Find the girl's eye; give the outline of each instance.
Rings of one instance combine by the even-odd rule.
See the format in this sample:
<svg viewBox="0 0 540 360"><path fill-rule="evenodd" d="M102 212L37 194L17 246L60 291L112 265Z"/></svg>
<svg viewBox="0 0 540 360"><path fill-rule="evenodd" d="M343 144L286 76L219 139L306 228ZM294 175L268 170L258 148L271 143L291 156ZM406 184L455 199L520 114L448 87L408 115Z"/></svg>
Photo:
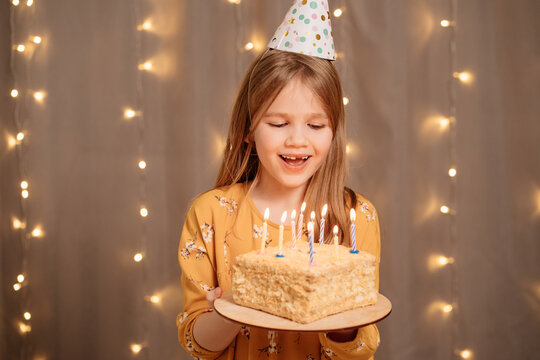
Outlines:
<svg viewBox="0 0 540 360"><path fill-rule="evenodd" d="M270 126L280 128L285 126L286 125L288 124L286 123L269 123Z"/></svg>
<svg viewBox="0 0 540 360"><path fill-rule="evenodd" d="M309 127L315 130L319 130L324 128L327 125L319 124L308 124Z"/></svg>

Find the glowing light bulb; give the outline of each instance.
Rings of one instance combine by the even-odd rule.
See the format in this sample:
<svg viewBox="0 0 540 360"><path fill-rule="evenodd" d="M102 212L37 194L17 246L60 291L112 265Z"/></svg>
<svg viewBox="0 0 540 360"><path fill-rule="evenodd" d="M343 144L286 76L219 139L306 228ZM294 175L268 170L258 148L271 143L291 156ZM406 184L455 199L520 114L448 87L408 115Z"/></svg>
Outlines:
<svg viewBox="0 0 540 360"><path fill-rule="evenodd" d="M152 29L152 24L150 20L145 20L143 24L138 26L137 29L140 30L148 30Z"/></svg>
<svg viewBox="0 0 540 360"><path fill-rule="evenodd" d="M160 300L161 300L159 296L155 295L154 295L150 297L150 301L155 304L160 302Z"/></svg>
<svg viewBox="0 0 540 360"><path fill-rule="evenodd" d="M11 94L12 97L15 98L19 95L19 93L17 89L12 89L10 94Z"/></svg>
<svg viewBox="0 0 540 360"><path fill-rule="evenodd" d="M21 322L19 322L19 329L22 334L23 334L27 333L31 331L31 326L23 323Z"/></svg>
<svg viewBox="0 0 540 360"><path fill-rule="evenodd" d="M25 46L22 44L21 44L17 46L16 49L19 52L24 52L25 50Z"/></svg>
<svg viewBox="0 0 540 360"><path fill-rule="evenodd" d="M140 210L140 215L143 217L147 217L148 215L148 210L144 207L143 206Z"/></svg>
<svg viewBox="0 0 540 360"><path fill-rule="evenodd" d="M43 234L42 230L38 227L34 229L31 234L33 235L31 236L37 237L41 237Z"/></svg>
<svg viewBox="0 0 540 360"><path fill-rule="evenodd" d="M472 80L472 75L468 72L456 72L453 74L454 78L455 78L459 79L461 82L466 83L470 83Z"/></svg>
<svg viewBox="0 0 540 360"><path fill-rule="evenodd" d="M28 182L23 180L23 182L22 180L20 184L21 188L22 189L27 189L28 187Z"/></svg>
<svg viewBox="0 0 540 360"><path fill-rule="evenodd" d="M449 27L452 23L448 20L445 19L441 21L440 24L443 27Z"/></svg>
<svg viewBox="0 0 540 360"><path fill-rule="evenodd" d="M13 286L14 291L19 291L21 288L22 287L20 283L15 283Z"/></svg>
<svg viewBox="0 0 540 360"><path fill-rule="evenodd" d="M134 255L134 260L135 262L139 262L142 261L143 257L144 256L140 253L138 253Z"/></svg>
<svg viewBox="0 0 540 360"><path fill-rule="evenodd" d="M24 133L20 132L16 135L17 142L18 140L19 142L23 140L24 138Z"/></svg>
<svg viewBox="0 0 540 360"><path fill-rule="evenodd" d="M26 199L29 197L29 193L28 190L22 190L21 192L21 196L25 199Z"/></svg>
<svg viewBox="0 0 540 360"><path fill-rule="evenodd" d="M33 5L33 0L27 0L27 4L25 4L29 7Z"/></svg>
<svg viewBox="0 0 540 360"><path fill-rule="evenodd" d="M454 261L454 259L450 257L440 256L439 256L437 260L438 263L442 266L449 264L452 264Z"/></svg>
<svg viewBox="0 0 540 360"><path fill-rule="evenodd" d="M29 312L25 312L23 315L26 320L30 320L31 318L31 314Z"/></svg>
<svg viewBox="0 0 540 360"><path fill-rule="evenodd" d="M20 0L12 0L12 4L15 6L18 6L20 2L18 1Z"/></svg>
<svg viewBox="0 0 540 360"><path fill-rule="evenodd" d="M448 172L448 175L451 177L455 177L457 173L456 169L454 168L450 168Z"/></svg>
<svg viewBox="0 0 540 360"><path fill-rule="evenodd" d="M133 109L126 109L124 112L124 117L129 119L135 117L136 113Z"/></svg>
<svg viewBox="0 0 540 360"><path fill-rule="evenodd" d="M334 17L340 17L343 13L343 11L339 8L335 10L333 14L334 14Z"/></svg>
<svg viewBox="0 0 540 360"><path fill-rule="evenodd" d="M17 277L17 281L20 283L24 282L25 278L23 274L19 274Z"/></svg>
<svg viewBox="0 0 540 360"><path fill-rule="evenodd" d="M245 50L249 51L253 49L254 48L254 44L251 42L247 42L249 43L246 43L245 47L244 45Z"/></svg>
<svg viewBox="0 0 540 360"><path fill-rule="evenodd" d="M132 344L130 348L131 348L131 351L135 354L137 354L142 350L142 346L139 344Z"/></svg>
<svg viewBox="0 0 540 360"><path fill-rule="evenodd" d="M439 119L439 123L441 127L442 129L443 127L443 129L448 127L450 123L450 119L444 117Z"/></svg>
<svg viewBox="0 0 540 360"><path fill-rule="evenodd" d="M8 148L10 149L14 148L17 144L18 143L16 139L14 137L10 136L8 138Z"/></svg>
<svg viewBox="0 0 540 360"><path fill-rule="evenodd" d="M347 143L346 148L346 154L349 154L351 150L350 144L349 146Z"/></svg>
<svg viewBox="0 0 540 360"><path fill-rule="evenodd" d="M240 4L241 2L241 0L228 0L229 3L234 4Z"/></svg>
<svg viewBox="0 0 540 360"><path fill-rule="evenodd" d="M146 63L141 64L140 63L138 67L139 69L140 70L151 70L152 68L153 67L151 62L149 61L144 62Z"/></svg>
<svg viewBox="0 0 540 360"><path fill-rule="evenodd" d="M471 358L472 354L472 352L470 350L466 349L461 351L460 350L459 354L462 359L467 359Z"/></svg>
<svg viewBox="0 0 540 360"><path fill-rule="evenodd" d="M453 309L453 306L451 304L447 304L442 307L442 311L446 313L450 313Z"/></svg>
<svg viewBox="0 0 540 360"><path fill-rule="evenodd" d="M343 104L346 105L349 103L349 98L347 97L343 97Z"/></svg>
<svg viewBox="0 0 540 360"><path fill-rule="evenodd" d="M40 36L34 36L32 39L32 41L36 44L40 44L42 40Z"/></svg>
<svg viewBox="0 0 540 360"><path fill-rule="evenodd" d="M25 224L18 219L17 218L13 218L12 224L14 229L23 229L25 228Z"/></svg>
<svg viewBox="0 0 540 360"><path fill-rule="evenodd" d="M440 207L440 212L444 214L448 214L449 212L449 208L446 206L444 205Z"/></svg>
<svg viewBox="0 0 540 360"><path fill-rule="evenodd" d="M138 165L140 169L145 169L147 164L146 163L144 160L140 160L142 161L139 161Z"/></svg>
<svg viewBox="0 0 540 360"><path fill-rule="evenodd" d="M44 92L40 91L38 91L34 93L34 97L36 101L41 102L43 101L45 95Z"/></svg>

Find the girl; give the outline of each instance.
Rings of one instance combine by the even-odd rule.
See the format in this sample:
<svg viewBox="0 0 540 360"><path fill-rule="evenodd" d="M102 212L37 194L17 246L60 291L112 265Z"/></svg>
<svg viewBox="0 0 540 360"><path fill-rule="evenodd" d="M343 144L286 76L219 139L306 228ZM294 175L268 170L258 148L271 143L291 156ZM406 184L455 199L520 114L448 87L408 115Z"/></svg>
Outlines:
<svg viewBox="0 0 540 360"><path fill-rule="evenodd" d="M200 195L192 204L186 219L180 241L179 260L182 271L182 285L184 300L184 309L177 319L179 341L192 356L199 359L372 359L379 342L379 334L375 324L356 329L329 333L293 332L281 332L245 326L230 322L213 310L213 303L223 292L231 289L232 265L236 256L259 248L263 219L261 211L269 207L271 216L268 223L267 246L277 246L279 219L283 211L295 209L299 215L302 202L307 203L306 218L313 209L317 215L317 225L323 204L328 203L327 230L336 225L343 230L350 228L349 209L354 207L358 215L355 222L358 248L380 257L380 241L378 217L372 203L344 186L346 174L345 143L345 124L341 85L335 68L329 60L287 51L269 49L254 60L242 82L233 110L224 157L214 189ZM350 233L342 230L341 244L351 246ZM284 239L291 239L291 228L286 226ZM325 242L331 242L331 232L326 230Z"/></svg>

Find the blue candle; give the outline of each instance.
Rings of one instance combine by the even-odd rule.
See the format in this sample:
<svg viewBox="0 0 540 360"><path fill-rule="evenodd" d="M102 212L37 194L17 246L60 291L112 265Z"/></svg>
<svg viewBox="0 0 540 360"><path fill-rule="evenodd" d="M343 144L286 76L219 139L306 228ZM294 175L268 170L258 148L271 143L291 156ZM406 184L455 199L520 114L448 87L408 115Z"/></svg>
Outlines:
<svg viewBox="0 0 540 360"><path fill-rule="evenodd" d="M352 245L352 249L349 251L352 253L356 253L360 252L356 249L356 235L355 224L356 214L354 208L351 208L350 212L351 224L351 233Z"/></svg>
<svg viewBox="0 0 540 360"><path fill-rule="evenodd" d="M310 261L310 265L314 265L314 261L313 242L313 231L314 227L312 222L310 221L308 224L308 231L309 245Z"/></svg>

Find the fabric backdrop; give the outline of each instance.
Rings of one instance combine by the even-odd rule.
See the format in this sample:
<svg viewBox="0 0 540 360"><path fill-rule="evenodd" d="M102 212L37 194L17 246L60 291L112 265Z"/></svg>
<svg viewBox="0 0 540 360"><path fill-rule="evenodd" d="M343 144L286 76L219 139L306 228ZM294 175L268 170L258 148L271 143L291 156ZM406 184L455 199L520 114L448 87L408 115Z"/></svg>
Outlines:
<svg viewBox="0 0 540 360"><path fill-rule="evenodd" d="M180 271L177 262L177 244L188 205L195 196L213 185L220 161L233 100L244 70L280 23L291 0L242 1L238 6L223 0L153 0L37 1L29 8L23 0L17 8L4 0L0 6L0 295L0 359L188 359L176 340L175 316L181 309ZM451 17L451 0L333 0L330 8L342 7L344 15L333 19L338 68L349 103L347 107L350 169L348 184L374 202L382 221L381 291L394 303L391 315L380 323L382 343L376 359L454 359L456 350L469 348L476 359L537 359L540 352L540 20L540 3L535 0L457 0L456 53L450 52L451 28L441 28L439 21ZM438 116L448 116L453 103L456 108L455 141L432 120ZM27 41L34 33L42 36L42 43L22 53L12 51L12 45ZM453 255L455 263L435 270L429 266L432 255ZM473 73L473 81L467 85L451 79L452 60L458 70ZM29 183L30 198L21 201L19 184L23 177ZM455 310L445 315L435 305L452 300ZM24 270L26 277L21 291L12 290L18 274ZM8 139L22 129L26 136L15 148ZM12 229L13 217L26 219L26 230ZM153 21L151 31L136 31L145 18ZM137 66L148 59L153 63L152 71L138 71ZM125 107L140 111L132 120L123 117ZM136 357L129 348L133 342L145 345ZM31 96L37 89L46 92L41 104ZM19 334L20 320L32 327L26 335ZM41 226L43 236L25 238L37 226ZM444 203L451 205L451 213L443 216L438 209ZM140 263L133 262L133 255L143 250L145 257ZM451 181L446 172L455 165L458 175ZM14 86L22 92L17 99L8 95ZM145 219L138 214L142 204L150 211ZM147 300L155 293L162 298L156 305ZM244 50L246 42L253 41L256 49ZM147 167L141 171L136 163L146 159ZM32 313L31 321L21 319L24 311ZM454 88L455 103L448 93Z"/></svg>

